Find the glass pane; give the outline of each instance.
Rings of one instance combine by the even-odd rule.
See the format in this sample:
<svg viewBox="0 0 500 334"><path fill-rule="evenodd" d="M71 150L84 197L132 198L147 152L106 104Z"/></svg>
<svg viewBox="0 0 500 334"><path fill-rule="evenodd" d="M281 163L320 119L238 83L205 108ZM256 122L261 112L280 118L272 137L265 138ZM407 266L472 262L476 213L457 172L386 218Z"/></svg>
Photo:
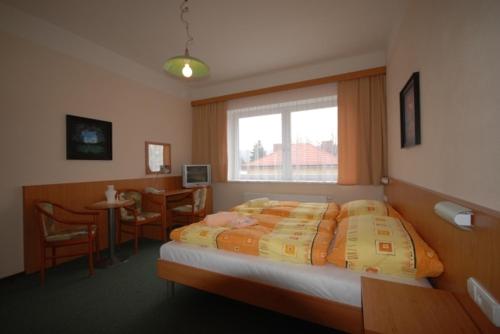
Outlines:
<svg viewBox="0 0 500 334"><path fill-rule="evenodd" d="M148 144L149 169L153 172L160 172L160 168L164 165L164 149L163 145L152 144Z"/></svg>
<svg viewBox="0 0 500 334"><path fill-rule="evenodd" d="M272 114L268 115L239 118L239 128L239 171L237 171L240 179L253 180L273 180L280 179L282 174L282 151L281 146L282 142L281 121L281 114Z"/></svg>
<svg viewBox="0 0 500 334"><path fill-rule="evenodd" d="M293 180L318 181L329 181L336 182L338 173L337 136L337 107L326 108L295 112L291 112L291 167Z"/></svg>

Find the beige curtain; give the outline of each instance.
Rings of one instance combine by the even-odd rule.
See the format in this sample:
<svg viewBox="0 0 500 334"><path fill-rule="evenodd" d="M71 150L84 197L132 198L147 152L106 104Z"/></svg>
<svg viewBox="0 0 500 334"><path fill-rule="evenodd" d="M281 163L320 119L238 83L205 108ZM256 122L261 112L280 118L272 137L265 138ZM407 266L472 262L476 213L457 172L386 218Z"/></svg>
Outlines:
<svg viewBox="0 0 500 334"><path fill-rule="evenodd" d="M192 159L193 163L206 164L210 164L212 169L212 180L215 182L227 182L227 176L228 162L227 155L227 109L225 101L193 107L193 125L192 148Z"/></svg>
<svg viewBox="0 0 500 334"><path fill-rule="evenodd" d="M387 144L386 121L386 108L385 75L338 82L338 101L339 157L339 184L380 184L381 177L387 175Z"/></svg>

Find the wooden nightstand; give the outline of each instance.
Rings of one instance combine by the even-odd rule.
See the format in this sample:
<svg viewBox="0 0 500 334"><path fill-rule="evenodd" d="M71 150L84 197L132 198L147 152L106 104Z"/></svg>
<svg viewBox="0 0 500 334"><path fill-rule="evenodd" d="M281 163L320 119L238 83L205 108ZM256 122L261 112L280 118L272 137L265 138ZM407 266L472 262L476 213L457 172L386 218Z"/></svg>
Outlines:
<svg viewBox="0 0 500 334"><path fill-rule="evenodd" d="M403 333L407 334L414 333L479 333L479 331L461 305L452 293L442 290L419 287L362 277L362 293L363 315L365 333Z"/></svg>

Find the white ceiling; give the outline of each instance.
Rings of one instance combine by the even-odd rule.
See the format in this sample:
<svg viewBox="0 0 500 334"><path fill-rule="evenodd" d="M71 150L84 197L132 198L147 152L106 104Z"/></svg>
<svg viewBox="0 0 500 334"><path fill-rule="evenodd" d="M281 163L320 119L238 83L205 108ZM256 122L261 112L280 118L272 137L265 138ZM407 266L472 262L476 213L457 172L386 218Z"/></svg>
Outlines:
<svg viewBox="0 0 500 334"><path fill-rule="evenodd" d="M205 61L211 68L210 77L192 83L193 86L207 86L212 84L305 65L315 62L356 55L387 49L389 38L400 19L406 6L407 0L189 0L190 12L187 16L195 40L190 49L191 55ZM9 5L50 22L158 72L162 72L162 65L167 58L184 53L185 29L180 21L179 0L0 0Z"/></svg>

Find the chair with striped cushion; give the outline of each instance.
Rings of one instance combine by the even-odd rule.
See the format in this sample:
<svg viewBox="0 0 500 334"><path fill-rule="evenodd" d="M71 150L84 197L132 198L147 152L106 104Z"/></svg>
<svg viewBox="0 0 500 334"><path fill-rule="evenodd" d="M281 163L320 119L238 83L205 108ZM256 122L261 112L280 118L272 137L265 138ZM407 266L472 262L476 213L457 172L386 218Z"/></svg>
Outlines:
<svg viewBox="0 0 500 334"><path fill-rule="evenodd" d="M66 208L58 204L46 201L39 201L35 203L36 212L39 219L40 240L41 252L41 266L40 270L41 284L44 285L45 279L46 260L51 259L51 265L55 267L57 258L68 257L72 257L82 255L88 255L89 276L94 275L93 253L95 244L96 257L99 258L98 229L97 219L99 212L82 211L78 211ZM67 253L58 255L56 253L57 248L73 246L82 244L86 244L89 247L84 251ZM46 252L46 248L51 248L51 255L47 257Z"/></svg>
<svg viewBox="0 0 500 334"><path fill-rule="evenodd" d="M203 187L197 189L192 192L188 198L177 202L173 201L169 201L168 205L171 211L171 218L172 222L171 226L178 225L184 225L193 223L202 220L206 215L206 206L207 188Z"/></svg>
<svg viewBox="0 0 500 334"><path fill-rule="evenodd" d="M138 253L138 240L139 236L142 236L142 227L145 225L155 225L160 226L162 240L166 240L167 236L166 231L166 222L164 218L165 214L165 197L161 194L145 193L133 189L129 190L122 190L118 192L118 198L121 200L125 200L130 199L134 201L133 205L129 207L120 208L120 224L118 224L118 243L121 244L121 237L122 233L131 234L134 236L134 252Z"/></svg>

